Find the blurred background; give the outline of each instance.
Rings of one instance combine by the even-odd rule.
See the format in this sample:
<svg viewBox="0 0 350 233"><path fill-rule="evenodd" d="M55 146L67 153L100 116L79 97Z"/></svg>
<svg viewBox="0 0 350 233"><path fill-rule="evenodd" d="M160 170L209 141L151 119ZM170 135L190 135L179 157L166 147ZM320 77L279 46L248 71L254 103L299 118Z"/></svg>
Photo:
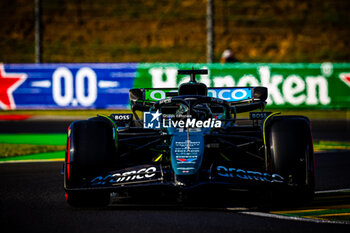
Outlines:
<svg viewBox="0 0 350 233"><path fill-rule="evenodd" d="M304 115L311 119L316 163L316 190L323 192L308 210L279 212L283 215L310 218L333 221L349 221L350 149L350 0L125 0L0 0L0 177L0 197L0 223L3 229L10 229L14 232L37 232L45 228L45 232L68 231L91 232L112 231L140 231L157 232L166 229L176 232L232 232L233 228L240 232L283 232L287 229L291 232L312 232L319 229L323 232L344 232L339 224L313 224L291 221L243 216L241 203L234 209L221 211L216 209L208 210L201 208L195 211L183 211L177 208L166 211L152 207L132 210L115 208L111 211L72 209L65 207L61 172L67 140L67 128L74 120L84 120L99 114L130 113L129 92L130 88L156 88L158 93L165 88L177 86L187 78L176 74L178 69L209 69L209 74L197 79L210 87L265 86L269 91L267 111L280 111L286 115ZM249 113L243 113L238 118L249 118ZM230 64L223 64L223 54L226 61L235 62Z"/></svg>
<svg viewBox="0 0 350 233"><path fill-rule="evenodd" d="M48 63L69 62L184 62L206 63L206 0L115 0L41 0L42 20L42 62ZM291 0L244 0L214 0L215 41L214 54L214 62L219 62L222 52L230 46L236 59L242 62L350 62L350 0L309 0L305 1ZM0 61L4 63L35 63L35 0L0 0Z"/></svg>

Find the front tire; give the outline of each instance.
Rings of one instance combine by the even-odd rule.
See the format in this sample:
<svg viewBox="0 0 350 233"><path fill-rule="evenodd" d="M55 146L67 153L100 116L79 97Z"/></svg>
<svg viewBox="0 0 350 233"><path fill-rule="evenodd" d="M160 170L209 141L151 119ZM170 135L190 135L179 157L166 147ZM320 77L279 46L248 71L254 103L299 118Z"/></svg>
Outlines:
<svg viewBox="0 0 350 233"><path fill-rule="evenodd" d="M279 190L273 194L275 200L281 200L287 203L305 203L309 202L313 199L315 178L314 173L314 159L312 139L309 120L305 117L297 116L281 116L277 117L273 117L269 124L267 135L268 137L267 149L270 156L270 168L272 173L276 173L284 177L288 185L287 190Z"/></svg>
<svg viewBox="0 0 350 233"><path fill-rule="evenodd" d="M113 169L117 161L115 140L115 129L109 123L102 119L94 118L92 120L84 121L76 121L71 124L68 135L68 142L65 163L65 180L66 200L71 206L82 207L87 207L106 206L109 202L109 192L100 192L80 190L75 190L73 189L89 186L88 182L91 177L98 175L108 170Z"/></svg>

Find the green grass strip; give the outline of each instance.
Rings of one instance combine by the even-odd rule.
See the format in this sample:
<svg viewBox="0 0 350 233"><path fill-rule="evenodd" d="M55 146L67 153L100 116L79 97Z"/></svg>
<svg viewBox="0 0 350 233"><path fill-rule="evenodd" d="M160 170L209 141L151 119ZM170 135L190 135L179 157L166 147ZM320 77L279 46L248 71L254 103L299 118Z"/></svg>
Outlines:
<svg viewBox="0 0 350 233"><path fill-rule="evenodd" d="M0 162L9 161L17 161L36 160L41 160L60 159L64 159L65 155L65 151L57 151L55 152L50 152L37 154L21 156L4 158L0 158Z"/></svg>
<svg viewBox="0 0 350 233"><path fill-rule="evenodd" d="M0 144L6 143L9 144L23 144L42 145L66 145L67 139L67 138L66 134L0 134Z"/></svg>
<svg viewBox="0 0 350 233"><path fill-rule="evenodd" d="M0 144L0 158L5 157L12 157L26 155L44 153L50 152L61 151L65 150L66 146L62 145L38 145L18 144Z"/></svg>
<svg viewBox="0 0 350 233"><path fill-rule="evenodd" d="M292 216L302 217L309 216L315 216L315 217L319 215L331 214L340 213L350 213L350 208L346 208L342 209L332 209L320 211L305 212L299 213L285 213L281 215Z"/></svg>
<svg viewBox="0 0 350 233"><path fill-rule="evenodd" d="M350 142L346 142L328 141L321 141L317 142L318 141L314 142L314 150L317 151L325 151L342 150L350 150Z"/></svg>

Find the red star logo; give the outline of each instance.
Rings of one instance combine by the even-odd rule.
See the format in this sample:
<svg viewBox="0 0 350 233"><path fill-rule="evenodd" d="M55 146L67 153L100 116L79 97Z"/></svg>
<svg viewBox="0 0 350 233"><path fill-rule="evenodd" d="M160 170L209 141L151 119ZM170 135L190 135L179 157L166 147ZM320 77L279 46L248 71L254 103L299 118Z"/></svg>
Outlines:
<svg viewBox="0 0 350 233"><path fill-rule="evenodd" d="M339 78L350 87L350 73L341 73L340 75L339 73Z"/></svg>
<svg viewBox="0 0 350 233"><path fill-rule="evenodd" d="M9 110L11 109L15 109L16 107L12 94L25 80L28 76L25 74L14 74L16 73L8 74L6 73L2 64L0 64L0 107L3 109Z"/></svg>

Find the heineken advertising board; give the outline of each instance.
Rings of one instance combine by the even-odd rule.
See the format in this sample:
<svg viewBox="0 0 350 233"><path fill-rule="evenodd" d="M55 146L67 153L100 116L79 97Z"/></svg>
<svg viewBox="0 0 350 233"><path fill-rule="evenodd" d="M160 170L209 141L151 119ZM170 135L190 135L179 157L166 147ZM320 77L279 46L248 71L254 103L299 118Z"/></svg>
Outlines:
<svg viewBox="0 0 350 233"><path fill-rule="evenodd" d="M132 88L177 88L181 83L189 81L189 76L176 74L178 69L209 69L209 75L199 75L197 80L204 83L209 87L240 87L263 86L268 88L269 96L267 101L269 108L312 109L350 109L350 63L331 63L257 64L247 63L221 64L202 64L142 63L58 63L56 64L0 64L0 109L8 110L15 109L84 109L88 108L107 109L124 109L129 108L128 90ZM213 95L222 96L226 98L242 98L242 91L235 93L230 93L226 90L219 94L219 88ZM162 97L162 92L156 94Z"/></svg>
<svg viewBox="0 0 350 233"><path fill-rule="evenodd" d="M177 69L209 69L209 75L201 75L196 79L210 87L232 87L263 86L268 88L269 96L267 100L269 108L292 108L315 109L331 109L350 108L350 63L334 63L310 64L306 63L284 64L262 64L240 63L232 64L139 64L136 79L134 83L135 88L149 87L150 88L163 88L178 87L180 84L189 80L189 76L177 75Z"/></svg>

